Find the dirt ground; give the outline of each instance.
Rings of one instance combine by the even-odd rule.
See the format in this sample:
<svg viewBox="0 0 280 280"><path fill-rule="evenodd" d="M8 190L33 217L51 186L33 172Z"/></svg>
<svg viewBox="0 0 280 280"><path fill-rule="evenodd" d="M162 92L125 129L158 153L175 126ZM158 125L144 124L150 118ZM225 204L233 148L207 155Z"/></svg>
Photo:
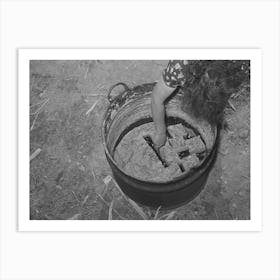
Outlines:
<svg viewBox="0 0 280 280"><path fill-rule="evenodd" d="M234 93L230 101L232 105L226 109L226 120L228 127L222 132L220 149L213 169L210 174L207 185L198 197L188 204L171 211L158 211L143 207L139 207L124 197L115 185L113 180L108 180L112 174L105 157L101 140L101 125L108 103L106 96L108 89L117 82L126 82L130 87L156 81L167 61L31 61L30 66L30 153L31 157L30 164L30 219L48 219L52 220L79 219L155 219L230 220L245 220L250 219L250 94L248 86L243 86L238 92Z"/></svg>

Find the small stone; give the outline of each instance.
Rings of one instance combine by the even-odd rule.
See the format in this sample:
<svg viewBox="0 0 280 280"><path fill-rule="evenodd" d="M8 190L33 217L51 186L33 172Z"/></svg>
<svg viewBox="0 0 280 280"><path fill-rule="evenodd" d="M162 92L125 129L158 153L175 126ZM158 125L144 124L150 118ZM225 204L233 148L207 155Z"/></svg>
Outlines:
<svg viewBox="0 0 280 280"><path fill-rule="evenodd" d="M221 149L219 152L223 155L227 155L229 152L229 150L227 149Z"/></svg>
<svg viewBox="0 0 280 280"><path fill-rule="evenodd" d="M246 192L245 190L240 190L242 191L239 191L238 195L239 193L239 196L245 196Z"/></svg>
<svg viewBox="0 0 280 280"><path fill-rule="evenodd" d="M110 175L107 175L103 180L103 182L106 183L104 184L108 186L112 178Z"/></svg>
<svg viewBox="0 0 280 280"><path fill-rule="evenodd" d="M245 128L246 129L241 129L239 132L239 137L243 139L246 139L249 135L249 130Z"/></svg>
<svg viewBox="0 0 280 280"><path fill-rule="evenodd" d="M79 169L80 170L82 171L85 172L85 168L82 164L79 163L77 164Z"/></svg>

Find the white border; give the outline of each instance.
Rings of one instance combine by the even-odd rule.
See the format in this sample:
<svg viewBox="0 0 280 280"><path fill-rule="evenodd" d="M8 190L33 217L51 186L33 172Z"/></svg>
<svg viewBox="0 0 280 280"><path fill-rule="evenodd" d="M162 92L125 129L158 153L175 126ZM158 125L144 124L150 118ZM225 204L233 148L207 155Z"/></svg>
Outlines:
<svg viewBox="0 0 280 280"><path fill-rule="evenodd" d="M262 160L261 156L262 144L262 131L261 127L262 121L262 74L261 49L20 49L18 52L18 70L19 88L18 92L19 102L18 127L19 134L18 145L19 158L18 163L19 176L18 179L18 195L19 199L18 210L18 230L21 231L261 231L262 227ZM129 60L136 59L140 60L183 59L242 59L251 60L251 172L251 219L247 221L237 220L224 221L220 220L210 221L194 221L186 220L180 221L112 221L90 220L67 220L63 221L29 220L29 60L41 60L118 60Z"/></svg>

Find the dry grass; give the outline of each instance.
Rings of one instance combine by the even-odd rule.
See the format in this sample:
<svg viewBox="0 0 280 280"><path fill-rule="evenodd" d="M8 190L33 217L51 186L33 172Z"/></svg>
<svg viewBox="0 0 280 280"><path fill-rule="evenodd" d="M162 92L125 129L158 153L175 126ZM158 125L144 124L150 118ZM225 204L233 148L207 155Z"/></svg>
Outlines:
<svg viewBox="0 0 280 280"><path fill-rule="evenodd" d="M100 100L100 98L93 103L93 104L88 110L85 114L87 115L92 112Z"/></svg>
<svg viewBox="0 0 280 280"><path fill-rule="evenodd" d="M113 219L113 215L112 214L113 210L114 200L112 200L109 208L108 219L108 220L112 220Z"/></svg>
<svg viewBox="0 0 280 280"><path fill-rule="evenodd" d="M39 148L35 150L30 157L30 161L31 161L35 158L41 153L41 149Z"/></svg>

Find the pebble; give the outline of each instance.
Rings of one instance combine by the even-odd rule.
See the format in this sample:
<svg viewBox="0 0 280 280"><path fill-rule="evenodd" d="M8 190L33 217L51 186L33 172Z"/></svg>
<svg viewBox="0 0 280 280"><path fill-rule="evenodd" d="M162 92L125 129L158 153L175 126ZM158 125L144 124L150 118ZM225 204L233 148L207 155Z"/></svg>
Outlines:
<svg viewBox="0 0 280 280"><path fill-rule="evenodd" d="M245 196L246 192L245 190L242 190L238 192L239 196Z"/></svg>
<svg viewBox="0 0 280 280"><path fill-rule="evenodd" d="M85 172L85 168L82 164L78 163L77 163L79 170L83 171L84 172Z"/></svg>
<svg viewBox="0 0 280 280"><path fill-rule="evenodd" d="M239 132L239 137L243 139L246 139L249 135L249 130L247 129L241 129Z"/></svg>
<svg viewBox="0 0 280 280"><path fill-rule="evenodd" d="M229 150L227 149L221 149L219 152L224 155L227 155L229 152Z"/></svg>

